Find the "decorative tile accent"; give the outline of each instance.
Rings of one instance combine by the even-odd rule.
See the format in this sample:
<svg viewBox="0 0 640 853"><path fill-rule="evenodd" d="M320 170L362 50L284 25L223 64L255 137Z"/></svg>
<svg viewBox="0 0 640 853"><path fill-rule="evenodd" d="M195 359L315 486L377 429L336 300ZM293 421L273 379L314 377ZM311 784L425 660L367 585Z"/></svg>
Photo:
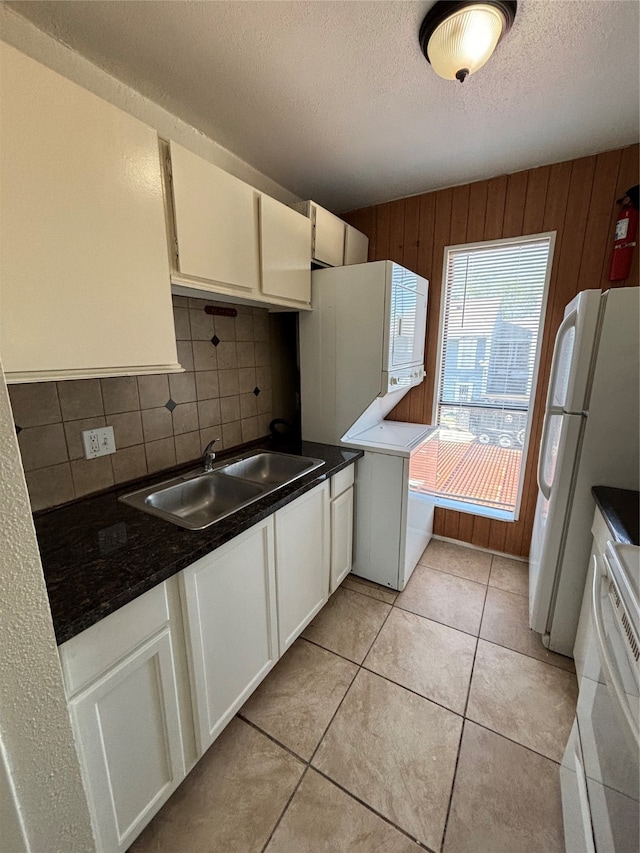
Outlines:
<svg viewBox="0 0 640 853"><path fill-rule="evenodd" d="M165 408L169 410L171 412L173 412L177 405L177 404L173 399L169 399L165 405Z"/></svg>
<svg viewBox="0 0 640 853"><path fill-rule="evenodd" d="M214 335L211 339L211 343L216 347L219 345L220 341L220 340L217 335Z"/></svg>
<svg viewBox="0 0 640 853"><path fill-rule="evenodd" d="M22 427L16 424L14 424L16 435L19 435L22 430Z"/></svg>
<svg viewBox="0 0 640 853"><path fill-rule="evenodd" d="M253 390L253 394L256 396L258 396L260 393L260 389L257 387L256 386Z"/></svg>

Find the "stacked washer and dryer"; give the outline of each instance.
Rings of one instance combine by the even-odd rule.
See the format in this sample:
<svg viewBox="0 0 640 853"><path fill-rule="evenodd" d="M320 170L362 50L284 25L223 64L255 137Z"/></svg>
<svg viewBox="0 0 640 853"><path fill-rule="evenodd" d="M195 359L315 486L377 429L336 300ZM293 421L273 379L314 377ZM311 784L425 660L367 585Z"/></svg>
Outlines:
<svg viewBox="0 0 640 853"><path fill-rule="evenodd" d="M432 534L434 500L412 486L412 462L425 442L438 432L436 427L384 420L411 388L423 382L428 281L389 260L314 271L312 277L314 311L300 316L300 346L302 439L363 449L364 453L356 468L356 499L353 573L397 590L403 590Z"/></svg>

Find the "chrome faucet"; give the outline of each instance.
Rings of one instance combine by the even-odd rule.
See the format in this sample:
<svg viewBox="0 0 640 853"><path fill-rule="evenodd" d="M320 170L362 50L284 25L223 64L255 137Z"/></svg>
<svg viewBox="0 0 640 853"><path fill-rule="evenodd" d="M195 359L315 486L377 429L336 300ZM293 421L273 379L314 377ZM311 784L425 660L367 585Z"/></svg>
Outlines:
<svg viewBox="0 0 640 853"><path fill-rule="evenodd" d="M202 458L204 470L205 473L210 473L213 469L213 464L216 457L216 453L211 449L215 443L220 439L216 437L209 442L204 451Z"/></svg>

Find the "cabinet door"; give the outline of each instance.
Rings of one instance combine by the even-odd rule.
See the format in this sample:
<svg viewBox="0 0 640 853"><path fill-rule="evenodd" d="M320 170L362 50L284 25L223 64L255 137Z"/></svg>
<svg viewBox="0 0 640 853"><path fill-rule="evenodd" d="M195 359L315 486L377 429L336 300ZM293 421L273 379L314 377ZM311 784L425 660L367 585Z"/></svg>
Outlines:
<svg viewBox="0 0 640 853"><path fill-rule="evenodd" d="M199 743L199 755L205 751L278 659L273 550L273 524L271 518L260 523L186 569L181 575L183 597L186 613L187 648L190 656L193 701L196 718L196 736Z"/></svg>
<svg viewBox="0 0 640 853"><path fill-rule="evenodd" d="M352 486L330 502L331 525L331 584L330 591L332 594L351 570L352 564L353 540L353 527L354 491Z"/></svg>
<svg viewBox="0 0 640 853"><path fill-rule="evenodd" d="M69 704L100 851L125 851L185 776L179 720L171 634L168 626L120 662L89 688L71 699Z"/></svg>
<svg viewBox="0 0 640 853"><path fill-rule="evenodd" d="M277 599L278 605L278 624L281 654L289 647L328 599L329 583L329 528L328 507L329 483L325 482L275 514Z"/></svg>
<svg viewBox="0 0 640 853"><path fill-rule="evenodd" d="M369 238L350 225L345 223L344 265L365 263L368 259L368 250Z"/></svg>
<svg viewBox="0 0 640 853"><path fill-rule="evenodd" d="M343 266L345 233L345 223L336 216L318 205L313 204L311 209L314 226L313 237L313 258L320 263L330 266Z"/></svg>
<svg viewBox="0 0 640 853"><path fill-rule="evenodd" d="M311 223L308 218L266 195L261 195L260 224L262 276L262 294L294 302L310 303L311 295L311 276L310 261L311 239Z"/></svg>
<svg viewBox="0 0 640 853"><path fill-rule="evenodd" d="M0 187L0 268L2 272L2 310L0 314L0 336L4 366L9 381L28 381L178 370L171 300L169 263L157 132L136 119L3 43L0 47Z"/></svg>
<svg viewBox="0 0 640 853"><path fill-rule="evenodd" d="M179 274L218 283L243 292L247 295L259 288L259 247L258 216L259 192L252 187L171 141L170 147L171 165L171 180L178 251Z"/></svg>

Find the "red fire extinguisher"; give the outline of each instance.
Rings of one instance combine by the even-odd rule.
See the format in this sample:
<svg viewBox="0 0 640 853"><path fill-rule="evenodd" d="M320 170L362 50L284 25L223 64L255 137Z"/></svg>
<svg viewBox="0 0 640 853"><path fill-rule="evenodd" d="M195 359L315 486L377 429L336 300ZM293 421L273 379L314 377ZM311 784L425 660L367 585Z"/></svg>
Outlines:
<svg viewBox="0 0 640 853"><path fill-rule="evenodd" d="M629 276L638 230L639 211L638 213L639 192L640 184L628 189L623 197L617 201L622 205L616 224L615 237L609 279L611 281L619 281L624 280Z"/></svg>

